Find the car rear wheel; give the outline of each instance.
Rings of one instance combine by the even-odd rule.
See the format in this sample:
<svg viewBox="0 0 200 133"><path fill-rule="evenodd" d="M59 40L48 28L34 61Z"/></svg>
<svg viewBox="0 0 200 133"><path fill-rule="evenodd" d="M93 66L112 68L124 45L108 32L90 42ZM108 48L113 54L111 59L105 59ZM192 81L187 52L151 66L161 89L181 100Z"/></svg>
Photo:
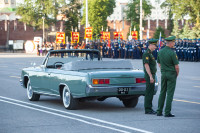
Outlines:
<svg viewBox="0 0 200 133"><path fill-rule="evenodd" d="M122 101L125 107L129 108L133 108L137 105L138 101L138 97L134 97L134 98L127 99L123 99Z"/></svg>
<svg viewBox="0 0 200 133"><path fill-rule="evenodd" d="M39 94L35 94L32 89L32 87L30 81L30 79L27 84L27 95L29 100L32 101L38 101L39 100L40 96Z"/></svg>
<svg viewBox="0 0 200 133"><path fill-rule="evenodd" d="M71 110L77 109L78 103L79 102L78 99L73 98L68 87L66 85L63 90L62 97L63 103L65 108Z"/></svg>

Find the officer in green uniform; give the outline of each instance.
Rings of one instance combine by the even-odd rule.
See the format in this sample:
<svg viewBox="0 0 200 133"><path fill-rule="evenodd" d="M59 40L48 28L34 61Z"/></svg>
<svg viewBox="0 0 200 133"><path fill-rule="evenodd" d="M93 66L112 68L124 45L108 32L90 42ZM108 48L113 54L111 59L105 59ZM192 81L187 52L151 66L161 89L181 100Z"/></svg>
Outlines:
<svg viewBox="0 0 200 133"><path fill-rule="evenodd" d="M156 114L156 110L155 112L152 108L152 102L154 93L155 83L155 75L157 70L156 63L154 56L153 57L152 52L157 48L156 44L157 46L157 42L158 40L156 39L153 39L149 40L149 46L145 53L144 53L142 57L143 61L143 65L145 74L146 86L145 98L144 99L145 114Z"/></svg>
<svg viewBox="0 0 200 133"><path fill-rule="evenodd" d="M159 51L157 60L158 64L161 69L161 89L158 103L157 116L161 116L163 115L162 113L165 101L165 98L167 94L166 102L165 113L165 117L175 117L175 115L171 114L171 110L172 102L174 94L176 84L176 80L179 73L179 63L178 58L174 51L172 51L172 49L175 44L175 36L172 36L164 39L168 42L167 43L166 47Z"/></svg>

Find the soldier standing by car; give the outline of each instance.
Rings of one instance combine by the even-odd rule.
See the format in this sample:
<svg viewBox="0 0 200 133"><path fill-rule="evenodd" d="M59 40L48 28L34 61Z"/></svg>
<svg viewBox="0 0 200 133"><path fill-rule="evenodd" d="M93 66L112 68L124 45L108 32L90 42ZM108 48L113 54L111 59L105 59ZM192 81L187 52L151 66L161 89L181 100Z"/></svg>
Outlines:
<svg viewBox="0 0 200 133"><path fill-rule="evenodd" d="M179 75L179 63L178 58L174 51L173 51L170 49L174 46L175 36L170 37L166 38L167 43L166 47L159 51L158 56L158 61L157 59L158 64L161 69L161 89L158 103L157 116L162 116L162 113L165 101L166 93L167 95L165 111L165 117L175 117L175 115L171 114L171 110L172 102L174 94L176 83L177 76Z"/></svg>
<svg viewBox="0 0 200 133"><path fill-rule="evenodd" d="M145 99L144 97L145 101L144 99L145 114L156 114L156 110L155 112L152 108L152 104L154 92L155 86L155 75L157 70L156 63L154 56L153 57L152 52L156 49L157 41L159 40L155 39L153 39L149 40L149 42L150 44L147 50L143 55L142 57L143 61L143 65L145 74L146 86Z"/></svg>

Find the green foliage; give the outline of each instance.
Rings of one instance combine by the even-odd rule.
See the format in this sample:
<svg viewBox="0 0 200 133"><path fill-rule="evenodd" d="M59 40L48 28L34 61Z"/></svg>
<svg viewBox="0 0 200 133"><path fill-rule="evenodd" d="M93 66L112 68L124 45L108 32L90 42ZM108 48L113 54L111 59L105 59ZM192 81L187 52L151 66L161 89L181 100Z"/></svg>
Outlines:
<svg viewBox="0 0 200 133"><path fill-rule="evenodd" d="M172 5L166 1L164 2L161 4L161 8L165 10L164 11L167 15L168 13L169 22L167 28L170 32L170 35L172 31L174 26L173 15L171 7L172 9Z"/></svg>
<svg viewBox="0 0 200 133"><path fill-rule="evenodd" d="M19 5L17 8L16 14L21 16L22 17L20 20L20 21L25 23L28 25L33 26L37 29L42 29L43 20L42 17L45 17L45 28L46 28L53 23L56 22L56 17L61 6L65 4L65 1L63 0L24 0L24 3Z"/></svg>
<svg viewBox="0 0 200 133"><path fill-rule="evenodd" d="M179 38L180 34L180 32L179 25L177 20L174 20L174 26L173 30L171 34L174 36L176 36L176 38Z"/></svg>
<svg viewBox="0 0 200 133"><path fill-rule="evenodd" d="M191 35L193 40L195 38L197 38L195 39L200 38L200 24L196 24L192 29Z"/></svg>
<svg viewBox="0 0 200 133"><path fill-rule="evenodd" d="M88 18L90 26L93 27L93 34L94 34L98 35L100 32L102 28L103 25L104 31L107 27L107 17L111 15L113 13L115 6L115 0L88 0ZM86 17L86 13L85 9L86 7L86 3L84 0L84 6L82 22L80 23L85 24L86 24L85 15Z"/></svg>
<svg viewBox="0 0 200 133"><path fill-rule="evenodd" d="M131 0L131 1L129 4L128 2L127 9L125 12L127 17L127 20L131 21L132 29L135 27L138 32L139 30L140 14L140 0ZM144 14L143 18L151 14L151 10L153 7L148 0L143 0L142 7L143 5L143 14L144 12L143 16ZM144 21L143 19L143 24L145 24Z"/></svg>
<svg viewBox="0 0 200 133"><path fill-rule="evenodd" d="M182 34L180 36L181 39L187 38L191 39L191 31L187 20L185 25L184 25Z"/></svg>
<svg viewBox="0 0 200 133"><path fill-rule="evenodd" d="M191 29L189 34L190 35L189 38L191 39L200 38L200 24L196 24L192 29L192 31Z"/></svg>
<svg viewBox="0 0 200 133"><path fill-rule="evenodd" d="M183 38L187 38L192 39L200 38L200 24L196 24L190 31L190 29L188 25L189 24L185 25L184 29L182 30L184 31L182 35Z"/></svg>
<svg viewBox="0 0 200 133"><path fill-rule="evenodd" d="M185 18L184 17L184 16L189 15L190 17L189 23L190 22L196 23L194 27L190 30L188 23L188 21L185 25L183 29L180 29L184 32L181 34L180 33L179 29L178 31L176 25L174 25L174 30L172 34L177 35L175 34L180 34L180 37L183 38L188 38L193 39L198 37L199 35L200 29L199 25L200 17L200 9L199 11L200 4L200 0L165 0L167 1L162 4L162 7L166 7L175 15L174 17L176 20Z"/></svg>
<svg viewBox="0 0 200 133"><path fill-rule="evenodd" d="M161 37L164 38L165 38L164 28L163 30L163 28L159 26L156 30L156 32L154 34L154 39L159 39L160 35L160 31L161 33Z"/></svg>
<svg viewBox="0 0 200 133"><path fill-rule="evenodd" d="M180 19L189 14L190 18L191 17L190 21L191 19L191 22L199 23L200 13L199 6L200 8L200 0L166 0L167 3L171 4L171 8L173 13L174 13L176 19Z"/></svg>
<svg viewBox="0 0 200 133"><path fill-rule="evenodd" d="M65 22L66 32L65 30L66 36L69 36L67 37L71 38L71 35L72 27L74 32L76 28L78 32L79 31L78 26L78 24L81 18L81 11L80 13L81 5L80 0L70 0L69 3L69 5L68 3L64 9L63 9L66 16L67 17L67 21Z"/></svg>

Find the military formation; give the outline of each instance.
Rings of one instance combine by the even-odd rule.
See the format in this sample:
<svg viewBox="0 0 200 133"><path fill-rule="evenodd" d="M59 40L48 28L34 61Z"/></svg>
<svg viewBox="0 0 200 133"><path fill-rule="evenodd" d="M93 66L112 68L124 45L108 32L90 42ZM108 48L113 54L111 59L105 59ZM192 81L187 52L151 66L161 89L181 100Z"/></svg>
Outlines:
<svg viewBox="0 0 200 133"><path fill-rule="evenodd" d="M50 43L48 43L52 45L44 45L40 48L38 50L38 55L42 55L46 54L49 50L55 50L63 48L61 49L97 49L102 52L101 53L103 58L113 58L118 59L116 58L131 59L141 59L143 54L148 49L149 43L152 39L147 39L149 40L126 40L128 41L122 40L116 40L106 41L108 40L102 41L88 41L86 44L85 42L73 44L68 43L66 44L62 44ZM176 53L179 61L200 61L200 39L176 39L175 46L172 48ZM152 53L155 59L157 60L157 53L158 53L160 49L164 48L166 45L166 40L162 39L159 46L159 41L157 41L157 47Z"/></svg>
<svg viewBox="0 0 200 133"><path fill-rule="evenodd" d="M180 39L176 39L175 46L175 50L179 60L184 61L200 61L200 39L182 39L184 40Z"/></svg>
<svg viewBox="0 0 200 133"><path fill-rule="evenodd" d="M103 42L100 44L97 43L99 42L90 42L88 43L86 48L94 48L98 49L102 52L102 56L105 58L116 58L135 59L141 59L143 54L147 49L149 45L149 41L152 39L148 40L137 40L125 41L121 41L115 40L110 42L110 44L109 45L108 41ZM176 53L178 57L178 60L183 61L192 61L190 62L200 61L200 39L176 39L176 41L174 47L172 48ZM164 48L166 45L166 40L162 39L159 46L159 40L157 43L157 47L153 53L152 53L156 60L157 60L157 53L158 53L160 49Z"/></svg>

